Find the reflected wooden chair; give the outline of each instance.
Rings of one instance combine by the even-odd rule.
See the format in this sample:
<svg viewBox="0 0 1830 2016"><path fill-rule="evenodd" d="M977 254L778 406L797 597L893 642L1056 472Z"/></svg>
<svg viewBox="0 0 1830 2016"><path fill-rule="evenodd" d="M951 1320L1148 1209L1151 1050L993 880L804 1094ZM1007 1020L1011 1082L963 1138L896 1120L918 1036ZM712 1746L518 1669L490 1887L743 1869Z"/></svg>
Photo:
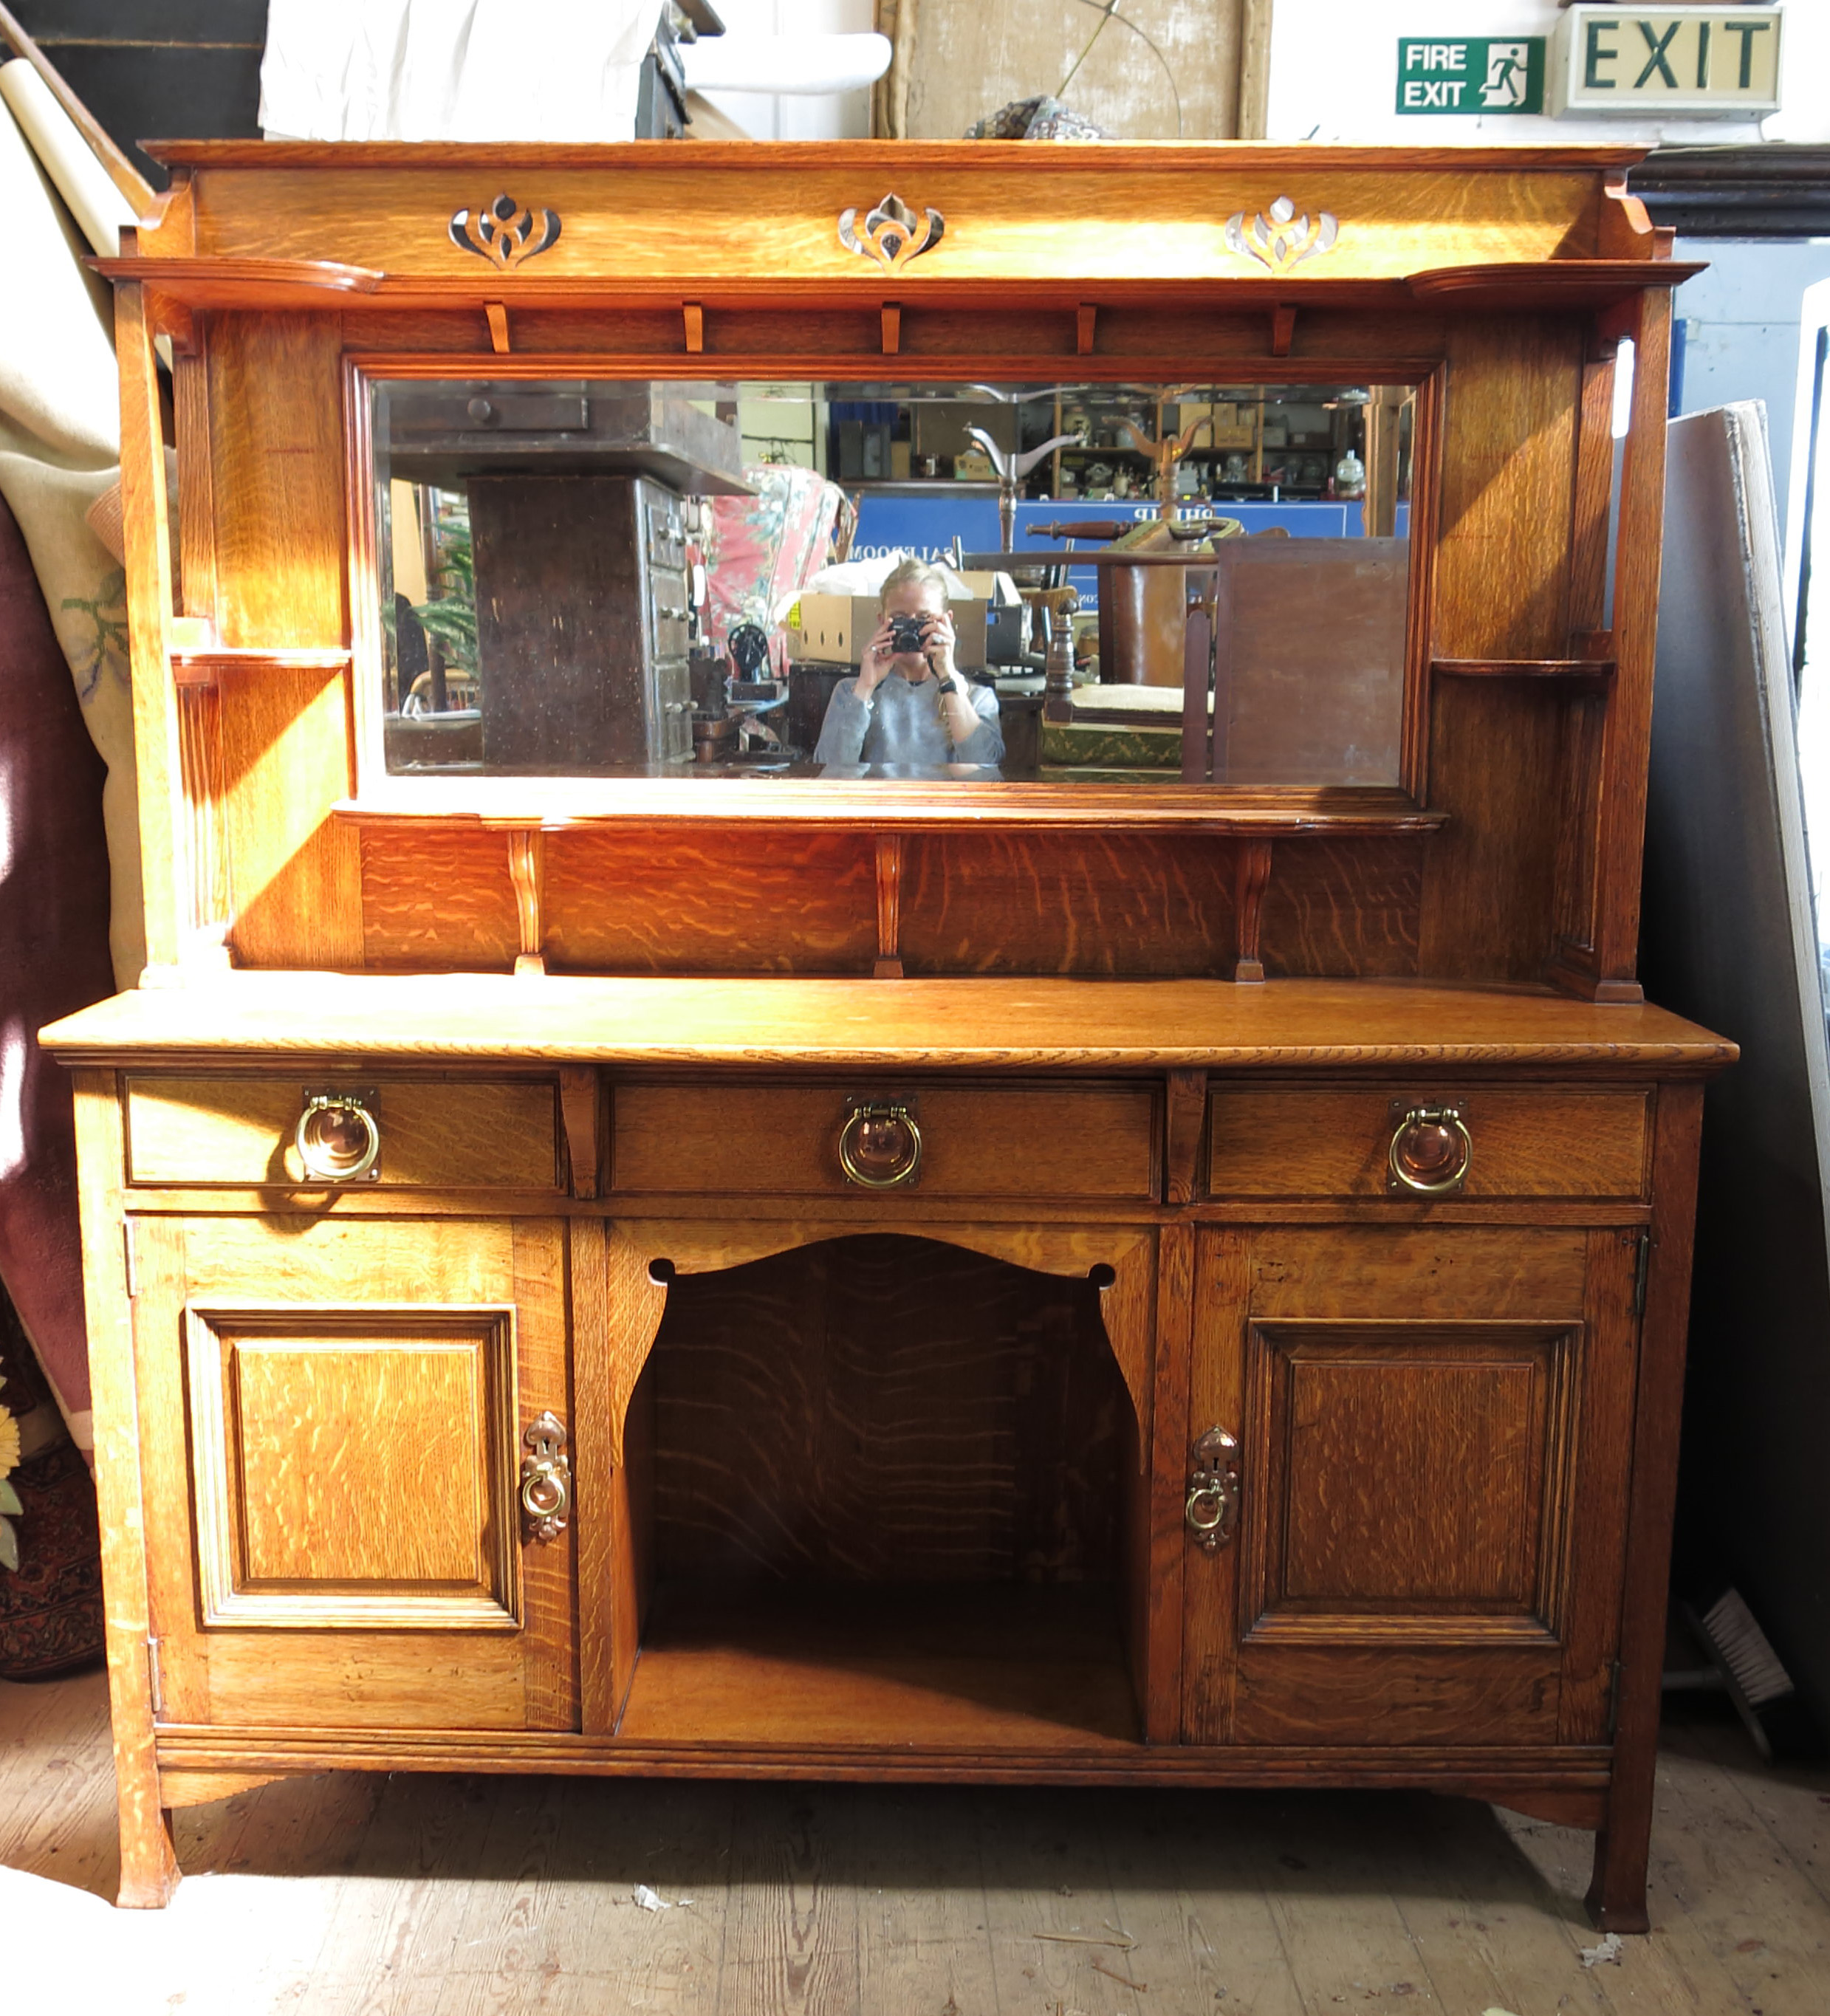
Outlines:
<svg viewBox="0 0 1830 2016"><path fill-rule="evenodd" d="M1183 575L1190 585L1183 641L1182 776L1184 782L1391 784L1398 779L1405 661L1410 542L1396 538L1228 540Z"/></svg>

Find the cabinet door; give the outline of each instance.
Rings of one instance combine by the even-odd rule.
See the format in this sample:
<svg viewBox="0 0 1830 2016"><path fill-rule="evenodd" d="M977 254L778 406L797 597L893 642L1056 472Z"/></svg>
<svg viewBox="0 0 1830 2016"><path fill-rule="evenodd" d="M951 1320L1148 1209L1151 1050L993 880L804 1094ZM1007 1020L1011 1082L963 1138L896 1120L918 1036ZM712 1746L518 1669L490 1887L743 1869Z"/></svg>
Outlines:
<svg viewBox="0 0 1830 2016"><path fill-rule="evenodd" d="M567 1420L563 1224L558 1222L142 1217L133 1227L139 1283L135 1312L153 1633L160 1641L163 1719L179 1723L297 1727L567 1728L575 1724L572 1535L536 1539L518 1503L523 1431L545 1410Z"/></svg>
<svg viewBox="0 0 1830 2016"><path fill-rule="evenodd" d="M1237 1511L1230 1537L1209 1551L1188 1539L1183 1733L1193 1743L1334 1746L1592 1744L1607 1741L1623 1557L1637 1330L1632 1305L1639 1233L1619 1229L1305 1226L1202 1233L1190 1431L1219 1426L1237 1436Z"/></svg>

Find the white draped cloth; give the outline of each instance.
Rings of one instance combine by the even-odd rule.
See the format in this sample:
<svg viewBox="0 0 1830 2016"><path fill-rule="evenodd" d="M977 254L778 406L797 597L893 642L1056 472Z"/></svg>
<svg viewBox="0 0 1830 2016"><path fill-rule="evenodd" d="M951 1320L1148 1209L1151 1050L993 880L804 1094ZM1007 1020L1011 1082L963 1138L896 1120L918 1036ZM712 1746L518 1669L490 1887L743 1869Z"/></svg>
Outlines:
<svg viewBox="0 0 1830 2016"><path fill-rule="evenodd" d="M266 48L261 70L261 124L268 137L320 140L614 142L632 137L640 68L661 16L661 0L269 0Z"/></svg>

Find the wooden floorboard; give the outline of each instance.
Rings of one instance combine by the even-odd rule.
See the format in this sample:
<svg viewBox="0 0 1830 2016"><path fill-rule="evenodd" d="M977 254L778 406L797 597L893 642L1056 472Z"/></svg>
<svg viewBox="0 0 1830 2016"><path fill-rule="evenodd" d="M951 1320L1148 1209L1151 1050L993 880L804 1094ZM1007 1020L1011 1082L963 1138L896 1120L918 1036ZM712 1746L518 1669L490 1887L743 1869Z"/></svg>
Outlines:
<svg viewBox="0 0 1830 2016"><path fill-rule="evenodd" d="M1619 1960L1585 1967L1589 1836L1462 1801L1410 1794L683 1784L580 1779L337 1774L285 1781L178 1816L182 1885L164 1913L118 1913L110 1904L117 1873L104 1684L97 1674L30 1687L0 1683L0 1923L9 1930L0 2006L136 2016L598 2016L611 2010L702 2016L1328 2016L1359 2007L1473 2016L1823 2016L1830 1973L1830 1770L1760 1766L1740 1727L1699 1701L1666 1729L1652 1856L1652 1935L1624 1941Z"/></svg>

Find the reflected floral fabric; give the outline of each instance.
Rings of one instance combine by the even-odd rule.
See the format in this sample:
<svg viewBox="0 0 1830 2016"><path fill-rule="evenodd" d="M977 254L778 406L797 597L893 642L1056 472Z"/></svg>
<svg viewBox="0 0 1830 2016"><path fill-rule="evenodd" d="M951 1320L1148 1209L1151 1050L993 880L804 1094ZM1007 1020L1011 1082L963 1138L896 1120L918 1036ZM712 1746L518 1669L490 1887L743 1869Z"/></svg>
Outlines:
<svg viewBox="0 0 1830 2016"><path fill-rule="evenodd" d="M711 520L707 554L709 586L708 628L711 642L722 653L731 629L740 623L753 622L769 635L771 659L776 676L787 675L786 640L779 626L787 607L805 581L829 562L835 542L847 543L856 514L841 489L816 471L799 466L764 465L745 467L743 475L757 492L753 497L719 497L708 500Z"/></svg>

